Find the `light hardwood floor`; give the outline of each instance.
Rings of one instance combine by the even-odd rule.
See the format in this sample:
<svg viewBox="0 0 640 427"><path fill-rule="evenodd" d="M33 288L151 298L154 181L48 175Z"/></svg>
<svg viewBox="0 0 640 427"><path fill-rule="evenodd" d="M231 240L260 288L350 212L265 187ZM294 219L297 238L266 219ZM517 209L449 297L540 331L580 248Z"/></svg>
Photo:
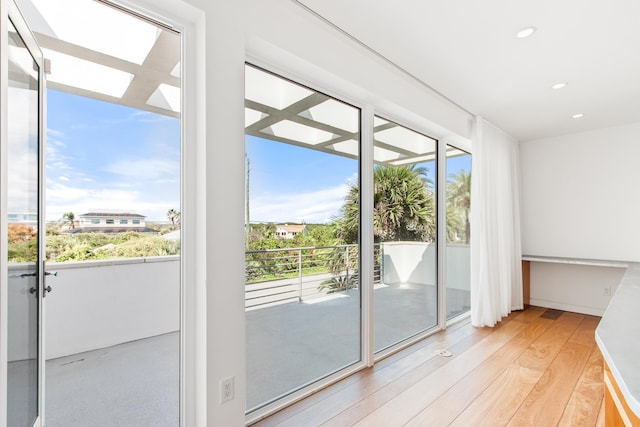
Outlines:
<svg viewBox="0 0 640 427"><path fill-rule="evenodd" d="M253 426L373 426L380 427L405 426L603 426L603 360L594 340L594 331L600 319L596 317L535 307L513 313L494 328L473 328L467 320L377 363L374 367L359 372L259 422ZM434 355L436 349L448 349L454 356L444 357Z"/></svg>

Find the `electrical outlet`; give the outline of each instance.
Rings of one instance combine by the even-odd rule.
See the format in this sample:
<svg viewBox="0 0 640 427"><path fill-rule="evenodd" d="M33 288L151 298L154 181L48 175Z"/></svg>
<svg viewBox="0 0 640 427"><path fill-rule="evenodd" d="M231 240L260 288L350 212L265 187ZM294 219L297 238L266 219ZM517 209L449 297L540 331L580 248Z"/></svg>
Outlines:
<svg viewBox="0 0 640 427"><path fill-rule="evenodd" d="M603 291L603 295L606 296L610 296L611 294L611 288L607 286L605 287L604 287Z"/></svg>
<svg viewBox="0 0 640 427"><path fill-rule="evenodd" d="M234 398L234 377L228 377L220 381L220 403L224 403L229 401Z"/></svg>

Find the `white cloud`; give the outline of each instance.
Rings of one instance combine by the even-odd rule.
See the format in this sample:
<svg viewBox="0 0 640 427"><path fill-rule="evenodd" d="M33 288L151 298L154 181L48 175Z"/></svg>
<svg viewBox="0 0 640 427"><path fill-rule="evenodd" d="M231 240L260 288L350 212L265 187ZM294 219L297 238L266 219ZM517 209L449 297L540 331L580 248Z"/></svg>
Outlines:
<svg viewBox="0 0 640 427"><path fill-rule="evenodd" d="M56 140L53 139L55 138L59 138L57 139L64 137L64 133L58 130L50 128L47 128L47 132L48 142L54 142L54 143L63 145L65 144L60 141Z"/></svg>
<svg viewBox="0 0 640 427"><path fill-rule="evenodd" d="M66 149L66 144L63 142L58 140L48 139L46 143L46 170L67 170L71 169L69 163L70 157L61 153Z"/></svg>
<svg viewBox="0 0 640 427"><path fill-rule="evenodd" d="M50 180L47 183L46 193L47 203L48 206L59 206L74 203L85 198L89 195L89 190L73 187ZM69 209L65 210L69 212Z"/></svg>
<svg viewBox="0 0 640 427"><path fill-rule="evenodd" d="M131 114L127 119L129 120L141 122L146 123L155 123L173 119L173 118L166 116L145 111L136 111Z"/></svg>
<svg viewBox="0 0 640 427"><path fill-rule="evenodd" d="M180 210L179 202L169 199L171 195L163 194L143 194L139 189L127 190L118 188L90 189L76 187L65 182L61 182L50 180L47 184L46 197L47 201L46 212L46 218L51 221L59 220L65 212L74 212L77 216L86 213L92 208L126 210L130 210L146 216L150 220L165 220L167 210L172 208ZM147 196L147 201L142 197Z"/></svg>
<svg viewBox="0 0 640 427"><path fill-rule="evenodd" d="M349 188L348 183L337 186L305 193L297 193L270 195L264 195L251 200L250 212L252 221L277 222L300 222L304 221L308 223L326 223L338 216Z"/></svg>
<svg viewBox="0 0 640 427"><path fill-rule="evenodd" d="M125 181L134 182L141 180L152 180L157 183L170 182L178 182L180 171L180 166L179 161L175 159L159 158L147 158L143 159L124 159L106 166L104 170L113 174L120 175Z"/></svg>

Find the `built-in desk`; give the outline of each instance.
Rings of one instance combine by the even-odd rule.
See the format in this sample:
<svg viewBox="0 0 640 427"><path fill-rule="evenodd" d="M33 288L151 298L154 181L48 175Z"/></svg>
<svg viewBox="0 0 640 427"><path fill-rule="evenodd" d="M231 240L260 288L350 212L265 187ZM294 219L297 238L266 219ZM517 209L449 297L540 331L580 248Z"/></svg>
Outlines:
<svg viewBox="0 0 640 427"><path fill-rule="evenodd" d="M598 266L605 267L622 267L627 268L631 263L624 261L617 261L593 259L579 258L559 257L545 256L523 255L521 260L528 262L541 262L554 263L578 265Z"/></svg>
<svg viewBox="0 0 640 427"><path fill-rule="evenodd" d="M595 334L596 341L603 355L605 362L605 423L606 427L617 426L640 426L640 263L617 261L571 258L524 255L522 259L523 269L523 293L526 298L529 294L529 262L537 262L625 268L626 270L606 309Z"/></svg>
<svg viewBox="0 0 640 427"><path fill-rule="evenodd" d="M611 298L612 294L620 282L629 264L625 261L532 255L527 254L522 256L523 297L525 306L530 304L550 308L598 316L602 316Z"/></svg>
<svg viewBox="0 0 640 427"><path fill-rule="evenodd" d="M628 267L624 276L609 304L596 331L596 340L605 360L605 426L640 426L640 263L629 263Z"/></svg>

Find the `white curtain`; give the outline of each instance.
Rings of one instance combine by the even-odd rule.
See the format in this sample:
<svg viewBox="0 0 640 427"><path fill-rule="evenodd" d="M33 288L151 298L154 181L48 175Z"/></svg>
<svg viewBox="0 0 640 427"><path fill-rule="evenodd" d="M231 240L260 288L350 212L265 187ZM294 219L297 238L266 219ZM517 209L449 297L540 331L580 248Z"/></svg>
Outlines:
<svg viewBox="0 0 640 427"><path fill-rule="evenodd" d="M473 326L493 326L512 311L523 308L521 257L520 212L520 174L519 143L514 139L482 118L476 117L473 141L471 207L471 319Z"/></svg>

